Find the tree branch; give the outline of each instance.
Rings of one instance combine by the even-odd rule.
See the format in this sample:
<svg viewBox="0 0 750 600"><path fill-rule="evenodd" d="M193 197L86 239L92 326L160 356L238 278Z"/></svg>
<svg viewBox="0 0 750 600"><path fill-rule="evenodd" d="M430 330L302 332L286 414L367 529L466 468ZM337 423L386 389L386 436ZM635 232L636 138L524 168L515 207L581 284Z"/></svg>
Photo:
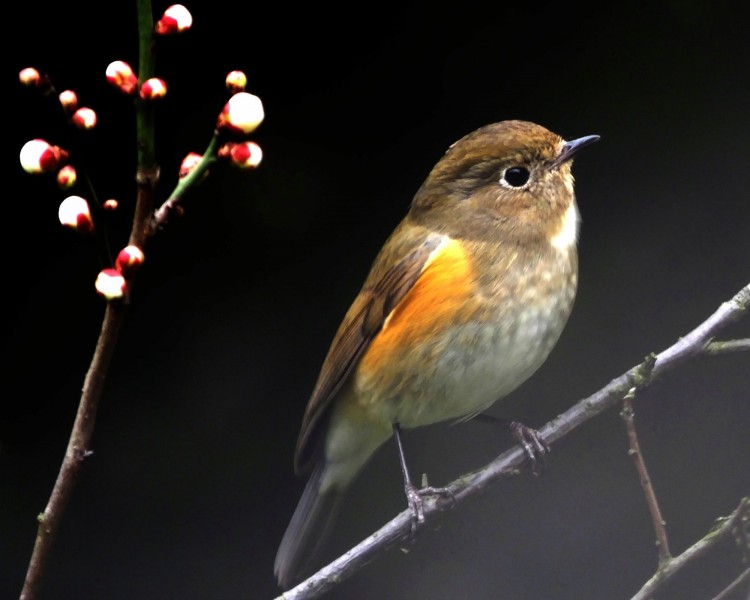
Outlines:
<svg viewBox="0 0 750 600"><path fill-rule="evenodd" d="M107 307L95 352L84 382L81 398L64 459L45 510L37 518L39 524L35 541L20 600L34 600L39 593L50 554L62 520L62 516L69 503L81 467L84 461L91 453L90 444L95 424L98 405L103 392L106 374L112 359L119 332L124 319L125 312L122 305L110 303Z"/></svg>
<svg viewBox="0 0 750 600"><path fill-rule="evenodd" d="M646 388L658 378L691 359L712 354L705 349L721 331L744 316L750 307L750 283L729 300L725 302L705 321L685 336L657 355L651 354L640 364L632 368L589 397L582 400L544 426L539 432L548 444L558 441L595 416L616 405L630 392ZM279 596L277 600L296 600L316 598L356 572L386 550L411 537L413 521L409 510L404 510L380 529L306 580ZM479 494L487 487L518 473L527 458L521 446L516 446L501 455L483 468L460 477L447 486L453 496L451 502L427 496L424 500L424 523L420 527L431 524L446 508L456 506ZM684 562L685 553L673 561Z"/></svg>
<svg viewBox="0 0 750 600"><path fill-rule="evenodd" d="M646 500L651 517L656 536L656 543L658 550L659 564L669 561L671 557L665 525L658 502L640 447L634 420L633 400L635 395L631 389L622 401L624 405L621 414L625 422L630 448L629 453L633 459Z"/></svg>
<svg viewBox="0 0 750 600"><path fill-rule="evenodd" d="M181 202L189 189L200 183L212 165L217 162L217 154L221 138L221 132L215 129L213 135L199 163L185 177L181 179L166 201L154 211L148 222L148 234L153 235L158 231L166 226L172 214L179 210Z"/></svg>
<svg viewBox="0 0 750 600"><path fill-rule="evenodd" d="M748 568L720 593L711 600L729 600L735 592L740 591L742 587L746 584L746 591L748 596L750 596L750 568Z"/></svg>
<svg viewBox="0 0 750 600"><path fill-rule="evenodd" d="M709 343L705 350L708 355L719 355L729 353L746 351L750 351L750 339L736 339L738 340L720 341L716 341Z"/></svg>
<svg viewBox="0 0 750 600"><path fill-rule="evenodd" d="M64 514L74 490L78 474L85 459L93 453L90 448L96 421L98 406L103 395L105 381L115 350L120 330L125 318L129 295L132 286L128 285L127 295L120 301L108 302L104 315L102 326L94 354L85 378L77 412L63 461L45 510L37 518L39 525L20 600L36 600L41 589L49 558ZM142 247L145 240L145 228L153 206L153 193L158 177L158 168L155 163L153 109L141 102L136 104L137 146L138 154L136 180L138 192L136 206L130 237L131 243ZM149 78L153 72L155 60L153 52L153 21L151 0L137 0L140 42L140 78Z"/></svg>
<svg viewBox="0 0 750 600"><path fill-rule="evenodd" d="M671 580L677 572L706 554L710 548L727 537L732 536L737 528L742 526L742 521L750 518L750 497L746 497L741 500L739 507L729 516L719 520L719 524L698 541L678 556L670 559L661 564L654 575L631 600L648 600L654 597L654 594ZM743 577L740 575L740 585Z"/></svg>

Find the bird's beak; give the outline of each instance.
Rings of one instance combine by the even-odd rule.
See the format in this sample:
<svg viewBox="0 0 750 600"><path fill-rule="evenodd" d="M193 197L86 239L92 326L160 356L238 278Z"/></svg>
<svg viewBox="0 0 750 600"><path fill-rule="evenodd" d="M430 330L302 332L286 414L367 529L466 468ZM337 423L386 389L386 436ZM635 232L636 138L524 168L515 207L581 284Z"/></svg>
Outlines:
<svg viewBox="0 0 750 600"><path fill-rule="evenodd" d="M557 158L554 159L552 167L556 167L572 159L577 152L583 148L599 140L601 136L597 135L588 135L580 138L565 142L560 153Z"/></svg>

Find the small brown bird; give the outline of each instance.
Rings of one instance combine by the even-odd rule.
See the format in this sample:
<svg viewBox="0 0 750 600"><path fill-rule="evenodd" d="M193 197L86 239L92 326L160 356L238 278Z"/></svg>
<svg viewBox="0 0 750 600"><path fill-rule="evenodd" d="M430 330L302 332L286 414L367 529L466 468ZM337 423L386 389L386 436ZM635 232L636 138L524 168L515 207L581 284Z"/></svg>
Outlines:
<svg viewBox="0 0 750 600"><path fill-rule="evenodd" d="M416 193L407 215L387 240L333 340L305 412L295 454L295 472L310 473L308 483L280 545L275 562L275 576L283 590L297 583L332 522L345 491L374 452L394 434L399 446L408 503L417 519L421 518L421 492L410 481L401 445L400 430L475 417L522 384L541 366L556 343L572 310L577 284L577 241L579 213L575 202L571 160L580 149L600 138L589 136L567 141L537 124L515 120L486 125L462 138L448 149ZM532 459L544 454L546 446L531 429L514 422L512 428Z"/></svg>

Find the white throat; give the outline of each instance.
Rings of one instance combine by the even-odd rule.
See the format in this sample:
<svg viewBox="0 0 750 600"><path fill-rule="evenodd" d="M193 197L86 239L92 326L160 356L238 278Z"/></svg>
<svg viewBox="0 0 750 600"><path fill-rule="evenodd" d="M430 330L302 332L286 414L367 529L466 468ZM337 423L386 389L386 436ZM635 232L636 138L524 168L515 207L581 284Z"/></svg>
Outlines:
<svg viewBox="0 0 750 600"><path fill-rule="evenodd" d="M561 219L558 230L553 235L550 241L552 246L561 252L567 252L576 245L578 235L580 216L576 204L572 202Z"/></svg>

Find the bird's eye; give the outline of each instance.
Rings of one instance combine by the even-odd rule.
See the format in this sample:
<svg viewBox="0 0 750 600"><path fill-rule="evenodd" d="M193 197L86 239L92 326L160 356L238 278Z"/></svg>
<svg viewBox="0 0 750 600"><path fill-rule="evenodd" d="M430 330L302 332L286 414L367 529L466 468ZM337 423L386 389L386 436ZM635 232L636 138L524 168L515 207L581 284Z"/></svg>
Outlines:
<svg viewBox="0 0 750 600"><path fill-rule="evenodd" d="M513 187L523 187L528 181L531 173L524 167L512 167L507 169L506 169L503 175L503 180L509 185Z"/></svg>

